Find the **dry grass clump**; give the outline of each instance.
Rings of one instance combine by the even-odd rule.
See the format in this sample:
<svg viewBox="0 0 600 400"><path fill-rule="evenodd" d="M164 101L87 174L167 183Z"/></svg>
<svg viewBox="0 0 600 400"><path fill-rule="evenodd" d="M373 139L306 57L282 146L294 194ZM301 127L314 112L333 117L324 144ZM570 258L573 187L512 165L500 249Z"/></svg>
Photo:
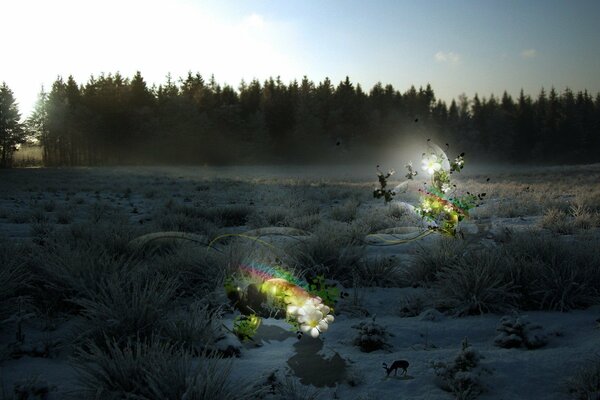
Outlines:
<svg viewBox="0 0 600 400"><path fill-rule="evenodd" d="M128 255L129 253L128 245L131 240L140 235L146 232L139 227L130 225L127 216L119 213L106 218L97 222L89 221L74 223L68 226L66 230L61 230L51 237L50 243L57 243L75 249L81 247L102 249L116 257Z"/></svg>
<svg viewBox="0 0 600 400"><path fill-rule="evenodd" d="M514 307L526 310L552 310L563 311L586 308L600 301L600 254L597 250L600 246L598 238L593 236L580 237L575 241L566 241L560 237L525 232L514 233L511 241L498 248L468 248L458 240L442 240L432 247L421 249L415 262L404 273L404 279L413 284L433 286L438 292L438 307L460 315L490 312L501 312Z"/></svg>
<svg viewBox="0 0 600 400"><path fill-rule="evenodd" d="M352 223L354 227L362 232L363 236L368 234L375 233L379 231L397 226L399 222L387 211L390 209L376 208L374 209L362 212Z"/></svg>
<svg viewBox="0 0 600 400"><path fill-rule="evenodd" d="M354 275L361 282L361 286L376 287L399 287L402 281L399 271L398 261L393 258L377 257L363 260L355 265L353 271Z"/></svg>
<svg viewBox="0 0 600 400"><path fill-rule="evenodd" d="M353 221L356 217L358 212L358 208L361 203L354 199L351 199L344 202L343 204L333 207L331 211L331 218L336 221L345 222L349 223Z"/></svg>
<svg viewBox="0 0 600 400"><path fill-rule="evenodd" d="M512 283L507 280L506 273L503 263L503 256L499 251L489 250L479 250L470 252L441 269L436 275L437 282L434 286L437 290L438 308L450 311L454 314L459 316L477 314L502 312L515 307L518 296Z"/></svg>
<svg viewBox="0 0 600 400"><path fill-rule="evenodd" d="M555 233L562 234L571 234L581 230L586 230L595 227L600 226L600 213L591 210L580 203L575 203L566 210L551 208L546 210L540 222L540 226Z"/></svg>
<svg viewBox="0 0 600 400"><path fill-rule="evenodd" d="M179 345L197 355L209 350L213 350L214 344L225 336L221 320L221 309L213 309L205 301L195 301L182 309L171 319L165 322L162 329L162 335L175 344Z"/></svg>
<svg viewBox="0 0 600 400"><path fill-rule="evenodd" d="M574 375L568 378L565 383L567 391L572 399L581 400L590 400L600 398L600 355L595 355L593 358L587 361L576 371Z"/></svg>
<svg viewBox="0 0 600 400"><path fill-rule="evenodd" d="M229 227L241 226L245 225L248 219L253 212L253 208L243 205L230 205L226 206L220 206L209 208L204 211L204 216L209 220L220 226Z"/></svg>
<svg viewBox="0 0 600 400"><path fill-rule="evenodd" d="M302 215L295 216L286 221L288 226L293 228L298 229L305 231L311 231L318 225L322 222L322 218L318 212L317 213Z"/></svg>
<svg viewBox="0 0 600 400"><path fill-rule="evenodd" d="M89 290L81 297L73 299L73 303L79 306L84 320L80 327L80 339L85 338L93 340L97 344L101 344L106 336L117 343L122 344L127 340L133 338L143 339L148 338L160 327L160 323L164 321L177 289L177 280L159 274L137 271L131 272L125 271L107 276L100 280L94 290Z"/></svg>
<svg viewBox="0 0 600 400"><path fill-rule="evenodd" d="M525 233L517 236L505 248L507 266L512 281L516 286L520 295L520 306L525 309L536 309L566 311L573 309L586 308L600 301L600 254L597 250L600 246L598 238L591 237L587 238L581 237L576 241L565 241L558 237L549 237L545 235L530 233Z"/></svg>
<svg viewBox="0 0 600 400"><path fill-rule="evenodd" d="M271 207L265 209L261 212L254 213L248 218L247 225L252 228L257 228L275 226L288 226L288 222L290 218L290 210L283 207Z"/></svg>
<svg viewBox="0 0 600 400"><path fill-rule="evenodd" d="M188 215L184 213L170 212L168 209L155 216L154 221L155 223L161 231L171 231L203 234L210 237L218 236L219 228L214 222L208 220L203 217L192 215Z"/></svg>
<svg viewBox="0 0 600 400"><path fill-rule="evenodd" d="M24 249L13 244L2 241L0 241L0 323L16 311L18 304L17 298L26 294L29 292L30 277L24 265Z"/></svg>
<svg viewBox="0 0 600 400"><path fill-rule="evenodd" d="M189 244L185 242L162 255L157 255L146 261L150 269L166 276L175 278L178 282L178 294L185 295L202 296L214 290L214 288L222 285L224 277L231 268L227 267L228 261L225 255L205 246L196 244Z"/></svg>
<svg viewBox="0 0 600 400"><path fill-rule="evenodd" d="M287 249L288 264L298 268L308 277L313 277L323 273L331 279L337 279L350 283L352 268L358 264L364 253L364 246L351 236L347 223L327 223L318 226L312 236L305 239L301 242L291 244Z"/></svg>
<svg viewBox="0 0 600 400"><path fill-rule="evenodd" d="M405 278L411 285L415 286L422 285L427 286L434 282L437 278L437 274L444 268L453 264L465 254L466 250L466 246L464 242L450 238L442 237L429 245L422 245L418 250L415 262L404 271Z"/></svg>
<svg viewBox="0 0 600 400"><path fill-rule="evenodd" d="M73 363L78 373L78 394L83 398L122 399L127 398L145 400L159 399L224 400L232 400L253 399L260 395L260 390L249 389L249 385L235 384L229 380L232 366L231 360L224 360L218 357L209 357L206 353L199 359L192 360L192 353L175 344L162 342L155 335L147 340L127 341L124 345L116 341L107 339L101 346L90 342L85 349L80 349Z"/></svg>
<svg viewBox="0 0 600 400"><path fill-rule="evenodd" d="M279 381L276 386L277 393L279 394L281 400L315 400L320 397L321 391L311 386L307 386L303 385L296 379L292 377L286 376L283 380Z"/></svg>
<svg viewBox="0 0 600 400"><path fill-rule="evenodd" d="M564 211L560 209L554 208L550 208L545 211L540 222L540 226L553 232L561 234L569 234L575 232L575 227L569 215Z"/></svg>

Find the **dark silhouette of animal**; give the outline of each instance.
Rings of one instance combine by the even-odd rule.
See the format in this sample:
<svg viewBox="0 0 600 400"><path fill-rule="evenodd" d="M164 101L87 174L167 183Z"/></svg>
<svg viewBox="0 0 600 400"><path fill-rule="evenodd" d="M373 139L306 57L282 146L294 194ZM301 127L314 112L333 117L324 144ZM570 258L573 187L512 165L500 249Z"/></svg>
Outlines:
<svg viewBox="0 0 600 400"><path fill-rule="evenodd" d="M394 372L395 377L397 374L397 370L402 368L403 372L403 376L407 374L407 369L409 366L409 362L405 360L395 360L389 368L386 363L383 363L383 368L387 371L387 375L388 377L393 369Z"/></svg>

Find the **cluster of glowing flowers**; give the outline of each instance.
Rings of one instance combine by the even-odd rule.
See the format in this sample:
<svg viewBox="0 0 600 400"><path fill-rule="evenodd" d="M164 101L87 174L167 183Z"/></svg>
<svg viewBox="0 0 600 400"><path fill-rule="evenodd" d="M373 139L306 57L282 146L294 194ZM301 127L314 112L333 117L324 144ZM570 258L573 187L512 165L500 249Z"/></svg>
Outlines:
<svg viewBox="0 0 600 400"><path fill-rule="evenodd" d="M429 198L423 196L420 209L423 213L428 213L432 211L432 204Z"/></svg>
<svg viewBox="0 0 600 400"><path fill-rule="evenodd" d="M442 169L442 158L437 156L436 154L427 154L429 155L424 155L422 159L422 166L425 171L426 171L431 175L438 171Z"/></svg>
<svg viewBox="0 0 600 400"><path fill-rule="evenodd" d="M321 298L317 297L310 297L305 300L303 305L299 306L292 304L288 305L287 310L288 316L296 319L300 325L300 330L305 333L309 333L313 338L317 338L319 335L327 330L329 326L334 320L334 316L329 314L331 310L327 305L323 304Z"/></svg>
<svg viewBox="0 0 600 400"><path fill-rule="evenodd" d="M285 304L287 316L288 320L293 323L304 333L310 333L313 338L317 338L322 333L328 329L330 323L334 322L334 316L330 314L331 308L323 303L322 299L317 296L312 296L304 289L282 279L274 278L266 281L262 284L261 290L268 295L274 297Z"/></svg>

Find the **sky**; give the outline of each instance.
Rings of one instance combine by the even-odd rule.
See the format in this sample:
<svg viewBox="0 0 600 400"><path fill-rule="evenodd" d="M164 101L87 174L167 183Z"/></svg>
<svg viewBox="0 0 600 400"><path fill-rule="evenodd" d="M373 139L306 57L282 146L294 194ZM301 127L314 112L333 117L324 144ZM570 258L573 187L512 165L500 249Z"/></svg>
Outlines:
<svg viewBox="0 0 600 400"><path fill-rule="evenodd" d="M482 97L507 91L515 97L522 87L526 93L537 95L541 87L590 91L595 94L600 88L600 1L513 0L391 1L320 0L286 1L250 0L0 0L0 36L3 40L0 61L0 77L14 92L24 118L31 112L42 85L48 90L57 77L73 75L79 83L85 83L91 75L118 72L130 78L138 69L150 85L163 83L168 72L176 78L193 71L237 87L240 81L280 76L284 83L307 76L316 83L328 77L336 84L347 76L368 91L378 81L391 84L401 91L431 83L437 98L448 102L464 93L471 98L476 92Z"/></svg>

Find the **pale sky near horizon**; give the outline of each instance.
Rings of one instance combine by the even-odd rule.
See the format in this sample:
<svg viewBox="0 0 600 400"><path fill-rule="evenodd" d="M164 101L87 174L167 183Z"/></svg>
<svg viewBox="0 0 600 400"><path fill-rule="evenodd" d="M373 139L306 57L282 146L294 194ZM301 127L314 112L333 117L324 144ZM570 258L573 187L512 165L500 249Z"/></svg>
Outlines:
<svg viewBox="0 0 600 400"><path fill-rule="evenodd" d="M130 77L139 69L149 84L161 84L169 72L176 78L197 71L207 78L213 73L217 81L237 87L240 81L280 76L284 82L306 75L316 83L328 75L335 85L347 75L367 91L377 82L389 83L401 91L431 83L437 97L448 102L462 93L489 97L490 92L500 96L505 89L515 97L521 88L535 96L541 87L563 89L567 86L576 91L586 89L595 94L600 88L600 1L512 0L401 1L325 0L320 1L216 0L78 0L1 0L0 5L0 35L3 39L0 66L0 81L5 81L15 94L23 116L28 116L43 84L48 90L56 77L73 75L79 83L85 83L92 74L119 72Z"/></svg>

